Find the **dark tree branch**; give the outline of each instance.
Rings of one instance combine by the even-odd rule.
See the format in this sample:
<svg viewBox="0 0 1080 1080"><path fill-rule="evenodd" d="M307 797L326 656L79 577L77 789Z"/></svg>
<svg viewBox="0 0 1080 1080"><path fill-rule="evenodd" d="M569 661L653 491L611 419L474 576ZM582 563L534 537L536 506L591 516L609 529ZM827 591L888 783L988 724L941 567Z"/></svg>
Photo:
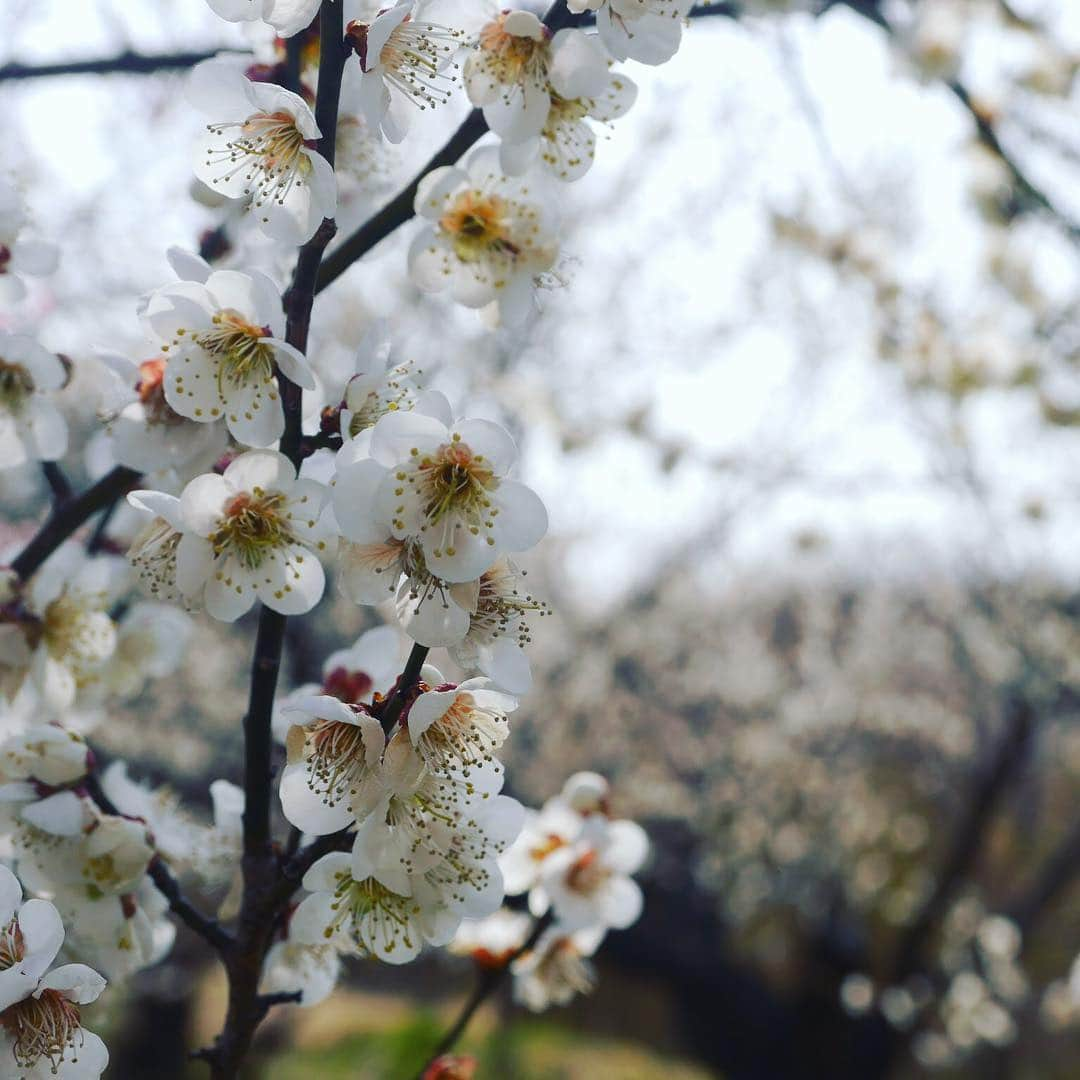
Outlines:
<svg viewBox="0 0 1080 1080"><path fill-rule="evenodd" d="M220 49L204 52L197 51L147 56L128 51L112 57L38 65L29 65L13 62L0 67L0 82L69 75L121 73L126 74L148 74L165 70L187 69L232 47L223 45Z"/></svg>
<svg viewBox="0 0 1080 1080"><path fill-rule="evenodd" d="M429 652L429 648L418 644L414 644L403 671L383 706L380 718L385 734L390 734L401 715L409 693L419 681L423 665Z"/></svg>
<svg viewBox="0 0 1080 1080"><path fill-rule="evenodd" d="M10 566L20 579L27 580L57 548L94 514L108 506L120 497L139 480L140 473L122 466L117 466L84 492L58 506Z"/></svg>
<svg viewBox="0 0 1080 1080"><path fill-rule="evenodd" d="M269 1004L258 993L263 961L290 891L283 888L279 859L272 846L270 817L273 788L271 717L285 635L286 617L263 606L260 615L253 662L248 709L244 719L245 747L243 837L243 893L237 925L236 944L226 961L229 984L229 1003L224 1027L214 1047L206 1053L214 1080L231 1080L236 1077ZM341 3L323 0L320 11L320 63L315 115L321 134L317 152L334 165L339 94L346 53ZM324 219L314 236L300 249L290 288L283 299L286 316L286 341L301 352L306 354L317 273L325 248L337 229L333 219ZM279 373L278 380L286 424L279 448L297 467L300 459L302 389Z"/></svg>
<svg viewBox="0 0 1080 1080"><path fill-rule="evenodd" d="M526 941L499 966L481 968L473 990L455 1021L442 1037L418 1076L418 1080L422 1079L429 1065L439 1057L450 1052L462 1035L478 1009L500 986L509 972L513 962L534 947L546 929L551 925L553 919L550 912L536 920Z"/></svg>
<svg viewBox="0 0 1080 1080"><path fill-rule="evenodd" d="M1040 874L1025 893L1009 907L1009 913L1026 939L1029 932L1048 907L1060 898L1080 878L1080 820L1073 826L1043 866Z"/></svg>
<svg viewBox="0 0 1080 1080"><path fill-rule="evenodd" d="M54 461L42 462L42 472L52 494L55 507L67 501L72 496L72 489L68 480L60 466Z"/></svg>
<svg viewBox="0 0 1080 1080"><path fill-rule="evenodd" d="M1007 702L1004 719L1004 728L991 757L981 772L937 878L934 889L920 911L901 936L891 968L889 985L896 985L920 968L922 950L937 926L956 890L981 855L987 831L1000 804L1011 783L1027 762L1035 724L1035 713L1029 702L1018 696Z"/></svg>
<svg viewBox="0 0 1080 1080"><path fill-rule="evenodd" d="M184 896L180 884L160 854L156 853L147 869L148 875L169 903L170 910L186 925L205 940L218 952L223 955L232 947L233 939L216 920L202 913ZM83 784L89 797L108 815L124 816L104 791L96 772L91 772L85 777Z"/></svg>

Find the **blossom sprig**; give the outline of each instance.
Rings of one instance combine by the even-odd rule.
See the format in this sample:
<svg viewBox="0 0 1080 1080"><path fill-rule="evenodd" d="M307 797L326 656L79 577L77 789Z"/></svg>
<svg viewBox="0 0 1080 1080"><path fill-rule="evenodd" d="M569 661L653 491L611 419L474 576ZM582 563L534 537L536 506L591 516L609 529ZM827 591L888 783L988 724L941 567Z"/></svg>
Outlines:
<svg viewBox="0 0 1080 1080"><path fill-rule="evenodd" d="M333 168L311 145L322 136L310 107L301 97L276 84L251 81L231 58L217 58L200 63L192 72L187 89L193 104L212 119L196 159L195 175L217 193L233 199L246 199L259 226L267 235L286 244L297 245L309 240L324 219L335 216L337 190Z"/></svg>
<svg viewBox="0 0 1080 1080"><path fill-rule="evenodd" d="M57 1076L80 1080L95 1080L104 1072L110 1057L100 1037L82 1028L81 1007L96 1000L107 985L104 978L84 964L68 964L50 969L65 939L63 922L55 906L47 900L31 899L22 902L22 886L9 868L0 864L0 1073L23 1080L45 1080Z"/></svg>

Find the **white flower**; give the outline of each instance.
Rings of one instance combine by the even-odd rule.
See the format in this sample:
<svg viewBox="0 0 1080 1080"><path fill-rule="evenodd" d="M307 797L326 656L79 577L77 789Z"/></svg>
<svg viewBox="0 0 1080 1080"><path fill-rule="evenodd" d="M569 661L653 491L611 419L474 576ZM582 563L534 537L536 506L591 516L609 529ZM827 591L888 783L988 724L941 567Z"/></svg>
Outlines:
<svg viewBox="0 0 1080 1080"><path fill-rule="evenodd" d="M549 112L541 132L514 142L504 137L500 147L500 164L506 175L517 175L525 172L538 158L554 176L563 181L573 181L584 175L592 165L595 155L596 135L585 120L591 119L607 123L625 114L636 100L637 86L622 73L611 73L606 76L606 86L595 95L570 98L551 93Z"/></svg>
<svg viewBox="0 0 1080 1080"><path fill-rule="evenodd" d="M73 1080L96 1080L108 1065L108 1053L100 1038L82 1028L79 1006L95 1001L106 985L102 977L84 964L69 964L48 971L64 940L64 929L57 909L46 900L32 899L20 904L23 889L8 867L0 866L0 1075L27 1080L47 1080L56 1076Z"/></svg>
<svg viewBox="0 0 1080 1080"><path fill-rule="evenodd" d="M596 12L597 27L601 41L616 60L633 59L649 65L659 65L671 59L681 44L682 27L694 0L567 0L570 12L579 13L587 10Z"/></svg>
<svg viewBox="0 0 1080 1080"><path fill-rule="evenodd" d="M58 259L58 251L54 245L22 239L21 234L26 224L27 216L23 201L16 187L5 179L0 178L0 299L12 302L19 300L25 295L25 288L20 275L37 276L47 276L55 270Z"/></svg>
<svg viewBox="0 0 1080 1080"><path fill-rule="evenodd" d="M203 284L181 281L160 289L150 296L142 317L150 333L161 342L161 352L168 357L164 375L164 398L178 414L204 424L224 419L231 434L241 443L258 447L271 446L284 432L284 416L275 376L278 369L295 384L310 389L316 385L304 355L281 339L286 326L278 290L268 278L256 272L216 271Z"/></svg>
<svg viewBox="0 0 1080 1080"><path fill-rule="evenodd" d="M607 79L607 62L601 50L581 30L564 28L553 35L536 16L528 11L504 11L480 30L476 50L465 63L464 79L470 101L483 109L485 119L492 130L506 140L517 141L538 136L547 122L552 93L570 99L600 94Z"/></svg>
<svg viewBox="0 0 1080 1080"><path fill-rule="evenodd" d="M462 922L449 946L449 950L453 953L470 957L483 967L496 968L502 967L527 940L532 922L527 913L501 908L486 917L478 920L467 919Z"/></svg>
<svg viewBox="0 0 1080 1080"><path fill-rule="evenodd" d="M372 428L371 457L340 467L332 496L336 519L346 540L375 548L367 577L393 588L401 569L415 577L422 573L448 583L473 581L505 553L523 551L537 544L547 529L547 516L543 504L530 488L508 477L518 453L507 431L489 421L476 419L454 422L445 397L429 391L413 411L388 413ZM465 615L460 636L468 630L468 619ZM381 565L374 556L381 551L385 556ZM354 579L362 568L351 566ZM427 594L430 585L424 581L422 591Z"/></svg>
<svg viewBox="0 0 1080 1080"><path fill-rule="evenodd" d="M90 690L98 690L98 696L135 697L148 680L162 678L173 673L182 662L193 628L191 618L165 603L138 603L130 607L121 618L117 628L116 648L105 665L97 674Z"/></svg>
<svg viewBox="0 0 1080 1080"><path fill-rule="evenodd" d="M196 459L206 460L208 465L226 450L227 435L220 427L204 424L181 415L167 402L165 390L166 359L161 357L135 363L123 355L99 350L98 357L134 395L108 417L106 430L112 455L116 462L141 472L151 472L184 466Z"/></svg>
<svg viewBox="0 0 1080 1080"><path fill-rule="evenodd" d="M473 582L449 586L444 595L447 604L460 608L468 616L468 630L463 638L454 637L434 642L422 640L431 612L425 613L423 599L411 581L404 582L398 594L398 614L407 633L423 644L446 644L456 662L466 671L479 670L501 688L516 695L528 692L532 682L530 667L523 648L532 641L528 617L534 613L541 617L550 611L545 603L536 599L522 587L523 572L516 569L509 559L502 558Z"/></svg>
<svg viewBox="0 0 1080 1080"><path fill-rule="evenodd" d="M484 916L497 909L505 893L497 860L519 833L525 810L515 800L498 794L503 782L502 771L487 763L470 770L468 778L455 773L437 773L427 768L408 740L406 715L387 747L373 783L364 784L352 801L352 809L359 823L353 853L359 867L377 867L383 881L401 895L421 885L459 918Z"/></svg>
<svg viewBox="0 0 1080 1080"><path fill-rule="evenodd" d="M318 835L335 832L353 823L351 804L365 783L370 783L378 769L385 739L381 725L361 704L349 705L335 697L319 695L296 701L285 712L293 722L287 741L287 763L281 777L280 794L285 818L302 831Z"/></svg>
<svg viewBox="0 0 1080 1080"><path fill-rule="evenodd" d="M271 25L281 37L290 37L308 27L318 12L321 0L207 0L209 7L220 17L231 22L246 22L262 20Z"/></svg>
<svg viewBox="0 0 1080 1080"><path fill-rule="evenodd" d="M373 130L380 130L391 143L400 143L407 133L413 108L426 109L444 103L451 94L455 76L445 73L464 35L459 30L415 19L419 5L413 0L401 0L396 4L380 11L369 25L357 22L349 23L348 36L359 57L362 74L356 93L356 106Z"/></svg>
<svg viewBox="0 0 1080 1080"><path fill-rule="evenodd" d="M82 737L57 725L38 723L19 733L10 735L0 743L0 771L7 780L35 780L47 786L52 787L71 783L86 774L89 762L89 750Z"/></svg>
<svg viewBox="0 0 1080 1080"><path fill-rule="evenodd" d="M384 626L365 631L350 648L332 652L322 664L322 684L305 684L286 695L275 708L273 723L275 736L284 743L293 724L307 723L294 712L294 707L299 705L299 715L315 716L306 706L309 700L320 695L327 695L349 705L372 705L376 695L385 697L400 672L404 658L401 637L392 627Z"/></svg>
<svg viewBox="0 0 1080 1080"><path fill-rule="evenodd" d="M507 895L516 895L530 890L538 884L543 863L553 853L574 843L580 834L585 819L560 797L554 797L546 802L540 811L526 809L522 830L516 840L499 860Z"/></svg>
<svg viewBox="0 0 1080 1080"><path fill-rule="evenodd" d="M211 472L191 480L182 493L179 506L183 535L176 548L177 587L183 595L202 595L208 613L229 623L248 611L257 597L270 608L283 614L300 614L312 609L322 596L325 574L315 552L325 547L318 525L326 489L315 481L296 478L295 469L285 456L273 451L253 451L238 456L221 476ZM135 497L146 503L147 494L139 492Z"/></svg>
<svg viewBox="0 0 1080 1080"><path fill-rule="evenodd" d="M275 239L291 245L302 244L313 236L324 218L333 218L336 210L336 183L332 166L307 144L321 136L310 108L299 96L277 85L249 81L233 59L217 58L200 63L192 72L187 90L192 103L215 121L207 125L208 137L202 142L195 168L196 176L213 190L231 198L247 198L262 230Z"/></svg>
<svg viewBox="0 0 1080 1080"><path fill-rule="evenodd" d="M287 938L274 942L266 954L259 989L260 995L300 991L301 996L298 1004L302 1007L312 1007L324 1001L335 988L340 973L341 963L339 954L332 946L303 944Z"/></svg>
<svg viewBox="0 0 1080 1080"><path fill-rule="evenodd" d="M201 582L191 595L182 595L177 580L177 554L185 527L181 511L179 498L162 492L142 491L129 494L128 501L132 508L154 515L135 536L129 548L128 558L137 574L140 589L152 599L170 603L181 603L189 610L197 609L201 600Z"/></svg>
<svg viewBox="0 0 1080 1080"><path fill-rule="evenodd" d="M30 461L54 461L63 457L67 450L68 438L67 424L61 412L47 395L63 387L67 378L64 366L58 357L46 351L30 337L0 332L0 470L16 467Z"/></svg>
<svg viewBox="0 0 1080 1080"><path fill-rule="evenodd" d="M409 707L407 729L413 748L431 770L460 769L466 777L472 768L495 763L495 754L509 734L507 714L517 708L517 700L510 695L490 689L490 679L475 678L458 685L437 683L433 689L421 693Z"/></svg>
<svg viewBox="0 0 1080 1080"><path fill-rule="evenodd" d="M632 924L639 916L643 905L640 887L629 877L640 868L648 852L648 840L641 827L630 821L613 821L594 815L586 819L576 841L551 852L540 864L539 885L533 888L529 897L530 911L539 916L552 906L559 921L571 928L597 925L622 929Z"/></svg>
<svg viewBox="0 0 1080 1080"><path fill-rule="evenodd" d="M375 868L366 869L356 876L354 857L342 852L325 855L305 874L303 885L311 894L302 901L292 918L291 931L297 941L314 945L332 945L336 950L361 956L373 956L393 964L407 963L418 955L424 942L442 946L449 941L459 921L438 904L437 898L401 893L381 881Z"/></svg>
<svg viewBox="0 0 1080 1080"><path fill-rule="evenodd" d="M597 926L570 931L556 924L544 931L534 948L514 962L512 969L514 977L513 998L534 1012L543 1011L552 1004L566 1005L576 996L590 992L595 984L595 970L587 958L593 955L605 935L605 927Z"/></svg>
<svg viewBox="0 0 1080 1080"><path fill-rule="evenodd" d="M353 363L353 373L346 384L340 415L340 432L345 443L354 440L372 427L387 412L412 410L416 402L417 388L413 380L423 372L413 369L411 362L391 366L391 342L383 324L377 323L362 339Z"/></svg>
<svg viewBox="0 0 1080 1080"><path fill-rule="evenodd" d="M109 557L88 557L79 544L67 543L48 559L24 590L21 605L10 605L0 613L0 684L12 698L28 677L50 707L65 710L74 703L78 690L92 681L116 648L116 626L107 611L118 598L126 571L121 560Z"/></svg>
<svg viewBox="0 0 1080 1080"><path fill-rule="evenodd" d="M469 156L465 170L454 166L439 167L422 178L413 204L417 215L429 223L416 235L409 250L409 268L413 281L423 291L434 292L449 288L453 298L467 307L481 308L495 302L503 323L518 324L532 311L534 279L554 266L559 251L549 205L535 199L526 183L503 176L496 147L480 147Z"/></svg>

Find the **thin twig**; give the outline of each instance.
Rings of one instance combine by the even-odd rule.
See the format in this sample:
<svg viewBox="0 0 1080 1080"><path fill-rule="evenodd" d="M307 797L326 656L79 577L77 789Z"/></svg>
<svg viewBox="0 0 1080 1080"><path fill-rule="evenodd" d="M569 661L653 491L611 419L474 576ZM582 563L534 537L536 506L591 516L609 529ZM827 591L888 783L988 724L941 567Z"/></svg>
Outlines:
<svg viewBox="0 0 1080 1080"><path fill-rule="evenodd" d="M27 580L57 548L94 514L120 497L139 480L140 474L123 466L117 466L84 492L58 506L19 555L11 562L11 568L21 580Z"/></svg>
<svg viewBox="0 0 1080 1080"><path fill-rule="evenodd" d="M420 1080L432 1062L453 1049L476 1012L501 984L510 970L512 963L535 946L545 930L550 926L553 920L550 912L535 921L527 940L499 966L481 968L475 985L457 1018L440 1040L419 1074Z"/></svg>
<svg viewBox="0 0 1080 1080"><path fill-rule="evenodd" d="M146 872L169 903L170 910L193 931L202 937L219 953L224 954L230 949L234 939L217 921L198 910L184 895L180 884L161 855L156 852ZM115 805L102 788L97 772L91 772L84 779L82 783L91 799L107 814L124 817L123 812Z"/></svg>
<svg viewBox="0 0 1080 1080"><path fill-rule="evenodd" d="M111 57L37 65L30 65L13 62L0 67L0 82L69 75L119 73L128 74L147 74L165 70L189 68L232 47L223 45L220 49L204 52L186 52L148 56L129 51Z"/></svg>

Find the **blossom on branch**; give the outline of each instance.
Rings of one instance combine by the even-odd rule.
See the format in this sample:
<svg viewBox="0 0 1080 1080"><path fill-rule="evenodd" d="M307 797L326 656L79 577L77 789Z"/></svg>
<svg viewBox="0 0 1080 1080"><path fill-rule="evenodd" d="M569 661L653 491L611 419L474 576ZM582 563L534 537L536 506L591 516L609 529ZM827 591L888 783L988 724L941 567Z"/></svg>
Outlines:
<svg viewBox="0 0 1080 1080"><path fill-rule="evenodd" d="M603 44L616 60L633 59L648 65L660 65L671 59L677 51L681 42L682 26L693 4L693 0L568 0L569 11L576 13L587 11L595 12L598 32Z"/></svg>
<svg viewBox="0 0 1080 1080"><path fill-rule="evenodd" d="M474 309L496 304L502 322L509 325L522 323L533 307L534 280L554 266L559 252L550 205L536 199L528 182L505 177L496 147L481 147L471 154L464 169L454 166L437 167L420 181L414 203L415 213L427 222L411 243L408 259L410 275L417 286L428 293L449 289L454 300Z"/></svg>
<svg viewBox="0 0 1080 1080"><path fill-rule="evenodd" d="M17 467L29 461L57 461L67 452L68 432L66 420L48 395L64 386L67 380L67 372L60 358L44 349L30 337L0 332L0 470Z"/></svg>
<svg viewBox="0 0 1080 1080"><path fill-rule="evenodd" d="M293 247L312 237L324 218L333 218L336 208L336 183L332 166L311 146L322 136L311 110L301 97L277 85L250 81L231 58L217 58L200 63L192 72L187 90L192 103L213 120L201 145L194 170L198 179L220 194L235 199L248 199L261 229L271 237Z"/></svg>
<svg viewBox="0 0 1080 1080"><path fill-rule="evenodd" d="M273 451L252 451L235 458L222 475L207 473L189 482L179 499L179 521L181 537L175 547L176 585L182 595L201 596L209 614L229 623L250 609L256 598L281 614L300 614L311 609L321 598L325 582L324 571L316 553L325 549L324 529L319 525L326 489L314 480L297 479L295 468L285 456ZM132 498L146 502L153 493L135 492Z"/></svg>
<svg viewBox="0 0 1080 1080"><path fill-rule="evenodd" d="M285 327L280 295L271 280L258 272L216 271L203 284L183 281L161 288L150 296L141 318L167 358L164 374L164 399L178 414L204 424L223 419L234 439L249 446L268 447L284 432L284 416L276 376L279 369L291 382L310 390L316 385L304 355L283 340Z"/></svg>
<svg viewBox="0 0 1080 1080"><path fill-rule="evenodd" d="M447 71L464 36L460 30L414 18L424 5L412 0L400 0L396 4L379 11L371 23L351 22L347 30L347 39L357 54L362 74L354 89L347 83L345 103L361 112L373 131L380 131L390 143L401 143L408 131L414 109L424 110L446 102L452 93L455 76Z"/></svg>
<svg viewBox="0 0 1080 1080"><path fill-rule="evenodd" d="M29 1080L49 1080L55 1076L72 1080L97 1080L108 1065L108 1052L100 1038L82 1027L80 1007L96 1000L106 986L104 978L84 964L69 964L49 970L65 939L64 928L57 908L46 900L31 899L21 903L22 889L14 873L0 864L0 1075Z"/></svg>
<svg viewBox="0 0 1080 1080"><path fill-rule="evenodd" d="M20 194L13 184L0 177L0 300L11 302L21 299L25 294L25 286L22 280L23 275L37 277L51 275L57 267L58 251L54 245L21 238L27 222L26 210Z"/></svg>

